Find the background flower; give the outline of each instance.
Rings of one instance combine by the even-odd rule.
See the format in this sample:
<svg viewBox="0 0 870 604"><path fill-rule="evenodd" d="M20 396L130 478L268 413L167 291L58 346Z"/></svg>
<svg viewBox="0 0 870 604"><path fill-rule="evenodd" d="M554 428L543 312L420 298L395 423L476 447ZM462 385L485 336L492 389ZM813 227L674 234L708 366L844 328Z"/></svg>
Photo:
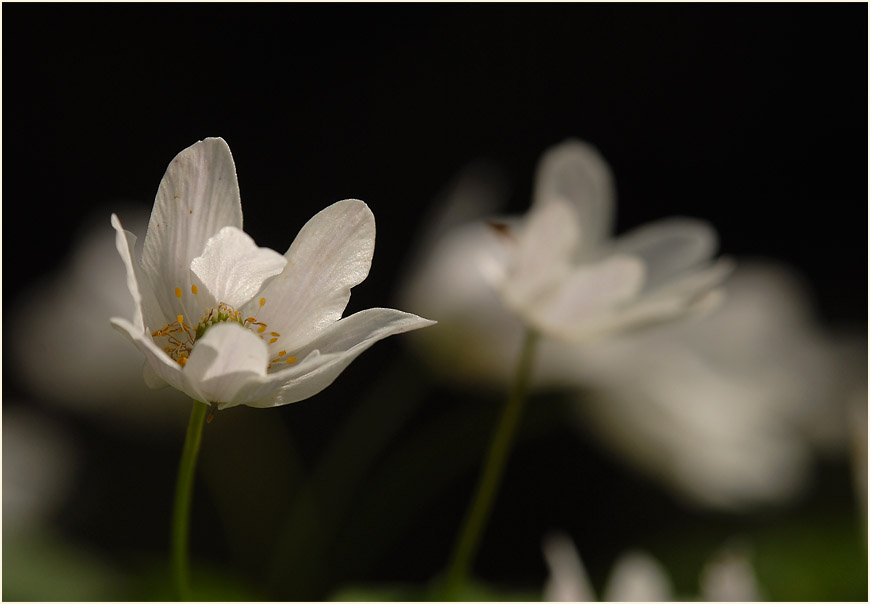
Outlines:
<svg viewBox="0 0 870 604"><path fill-rule="evenodd" d="M573 345L550 337L540 341L534 379L538 390L557 387L578 390L579 424L638 467L690 499L712 507L736 508L789 499L805 489L815 453L843 456L848 442L847 402L862 382L866 351L857 337L829 333L817 324L805 285L791 269L770 262L748 261L738 267L718 305L701 316ZM465 384L484 383L503 389L522 337L522 323L483 275L486 262L501 252L501 243L484 221L479 220L441 230L442 235L408 270L407 284L400 298L406 306L439 319L439 333L420 334L411 340L436 372ZM453 203L468 204L469 191L485 189L487 177L480 173L474 181L466 181L448 199L445 214L451 214ZM668 259L667 246L659 246L661 261ZM579 172L595 182L600 173Z"/></svg>
<svg viewBox="0 0 870 604"><path fill-rule="evenodd" d="M551 338L577 342L614 331L624 330L671 320L709 308L718 297L716 288L730 271L730 262L711 263L717 246L715 230L703 221L672 217L645 225L615 239L611 237L615 196L610 169L593 146L578 140L569 140L544 152L537 168L534 197L528 214L520 219L507 218L490 224L494 230L480 236L498 239L497 245L481 241L469 255L469 264L499 292L504 303L529 324Z"/></svg>

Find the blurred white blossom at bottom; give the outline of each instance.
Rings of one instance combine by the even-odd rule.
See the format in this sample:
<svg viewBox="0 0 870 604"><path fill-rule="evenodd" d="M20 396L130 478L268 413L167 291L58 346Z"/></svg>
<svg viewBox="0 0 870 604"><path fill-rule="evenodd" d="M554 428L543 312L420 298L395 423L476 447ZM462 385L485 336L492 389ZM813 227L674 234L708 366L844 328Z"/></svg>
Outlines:
<svg viewBox="0 0 870 604"><path fill-rule="evenodd" d="M618 558L601 593L600 601L673 601L677 598L665 569L657 560L645 552L634 550L625 553ZM687 598L705 601L755 601L760 599L759 591L754 572L744 550L726 546L711 557L704 566L699 579L700 593L697 597ZM543 549L550 575L544 587L544 600L553 602L562 601L598 601L582 561L572 540L566 534L556 533L544 539Z"/></svg>

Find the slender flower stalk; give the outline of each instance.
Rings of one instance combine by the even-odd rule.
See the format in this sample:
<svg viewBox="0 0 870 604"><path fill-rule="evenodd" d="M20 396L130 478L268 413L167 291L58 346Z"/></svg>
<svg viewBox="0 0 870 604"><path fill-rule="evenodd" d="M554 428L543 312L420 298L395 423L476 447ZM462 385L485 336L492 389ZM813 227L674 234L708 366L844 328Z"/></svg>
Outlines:
<svg viewBox="0 0 870 604"><path fill-rule="evenodd" d="M196 464L201 442L203 421L210 406L194 400L178 471L171 534L171 564L173 580L178 598L184 601L191 599L189 572L189 530L192 493Z"/></svg>
<svg viewBox="0 0 870 604"><path fill-rule="evenodd" d="M455 547L444 585L444 593L447 599L456 601L467 579L472 561L476 552L495 498L508 456L520 419L533 370L535 349L538 338L538 333L529 328L526 333L519 359L517 363L509 396L491 441L484 466L480 476L472 502L466 514L460 536Z"/></svg>

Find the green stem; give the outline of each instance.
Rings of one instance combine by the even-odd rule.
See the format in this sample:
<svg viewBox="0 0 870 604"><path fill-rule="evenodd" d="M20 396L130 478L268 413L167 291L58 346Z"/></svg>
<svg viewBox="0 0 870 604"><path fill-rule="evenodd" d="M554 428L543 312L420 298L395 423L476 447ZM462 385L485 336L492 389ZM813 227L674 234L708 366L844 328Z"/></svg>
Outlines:
<svg viewBox="0 0 870 604"><path fill-rule="evenodd" d="M468 577L472 561L477 549L498 488L512 442L518 426L532 373L535 347L538 339L537 333L530 329L526 334L507 401L491 441L484 466L478 481L476 490L471 504L466 514L460 536L456 544L444 584L444 594L449 601L457 599Z"/></svg>
<svg viewBox="0 0 870 604"><path fill-rule="evenodd" d="M194 474L202 436L202 427L209 405L195 400L191 412L177 477L171 536L171 564L173 579L179 600L191 600L189 573L189 536L190 514Z"/></svg>

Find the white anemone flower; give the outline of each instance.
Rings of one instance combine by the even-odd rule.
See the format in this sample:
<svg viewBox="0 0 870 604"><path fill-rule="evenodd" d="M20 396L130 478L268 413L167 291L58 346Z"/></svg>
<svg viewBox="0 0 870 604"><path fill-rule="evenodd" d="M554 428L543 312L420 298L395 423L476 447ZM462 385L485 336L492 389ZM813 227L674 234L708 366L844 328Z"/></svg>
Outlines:
<svg viewBox="0 0 870 604"><path fill-rule="evenodd" d="M242 212L234 163L228 145L220 138L208 138L180 152L169 165L158 190L140 259L134 259L135 236L123 230L117 216L112 216L117 248L127 270L127 285L136 304L132 319L113 318L111 323L146 355L145 380L151 387L168 384L199 401L225 408L242 404L255 407L271 407L303 400L323 390L362 352L385 337L430 325L434 322L393 309L373 308L342 318L352 288L367 277L374 249L375 221L366 203L353 199L337 202L318 213L302 228L285 255L258 246L242 229Z"/></svg>
<svg viewBox="0 0 870 604"><path fill-rule="evenodd" d="M809 484L817 455L841 456L848 440L846 404L856 384L866 389L866 346L823 329L813 315L805 285L786 267L768 262L742 261L727 283L727 293L716 308L688 319L575 343L544 336L537 345L532 389L561 389L575 401L583 417L576 424L618 455L691 502L713 508L742 509L789 500ZM527 323L505 304L501 295L481 275L480 260L504 257L510 243L492 235L492 228L480 221L445 224L409 268L400 298L402 307L439 320L439 329L420 332L408 338L439 377L473 387L503 388L522 342ZM447 197L447 203L468 206L476 195L481 215L492 210L492 200L478 191L496 191L487 185L487 176L478 172L469 184L465 178Z"/></svg>
<svg viewBox="0 0 870 604"><path fill-rule="evenodd" d="M665 219L637 229L612 240L615 195L610 171L600 155L586 143L570 140L547 151L539 163L532 206L526 217L494 223L495 231L502 234L500 248L480 257L481 267L505 304L531 327L553 338L575 342L597 335L663 321L710 307L719 297L717 287L731 270L730 260L710 261L718 246L715 231L704 221L684 218Z"/></svg>

